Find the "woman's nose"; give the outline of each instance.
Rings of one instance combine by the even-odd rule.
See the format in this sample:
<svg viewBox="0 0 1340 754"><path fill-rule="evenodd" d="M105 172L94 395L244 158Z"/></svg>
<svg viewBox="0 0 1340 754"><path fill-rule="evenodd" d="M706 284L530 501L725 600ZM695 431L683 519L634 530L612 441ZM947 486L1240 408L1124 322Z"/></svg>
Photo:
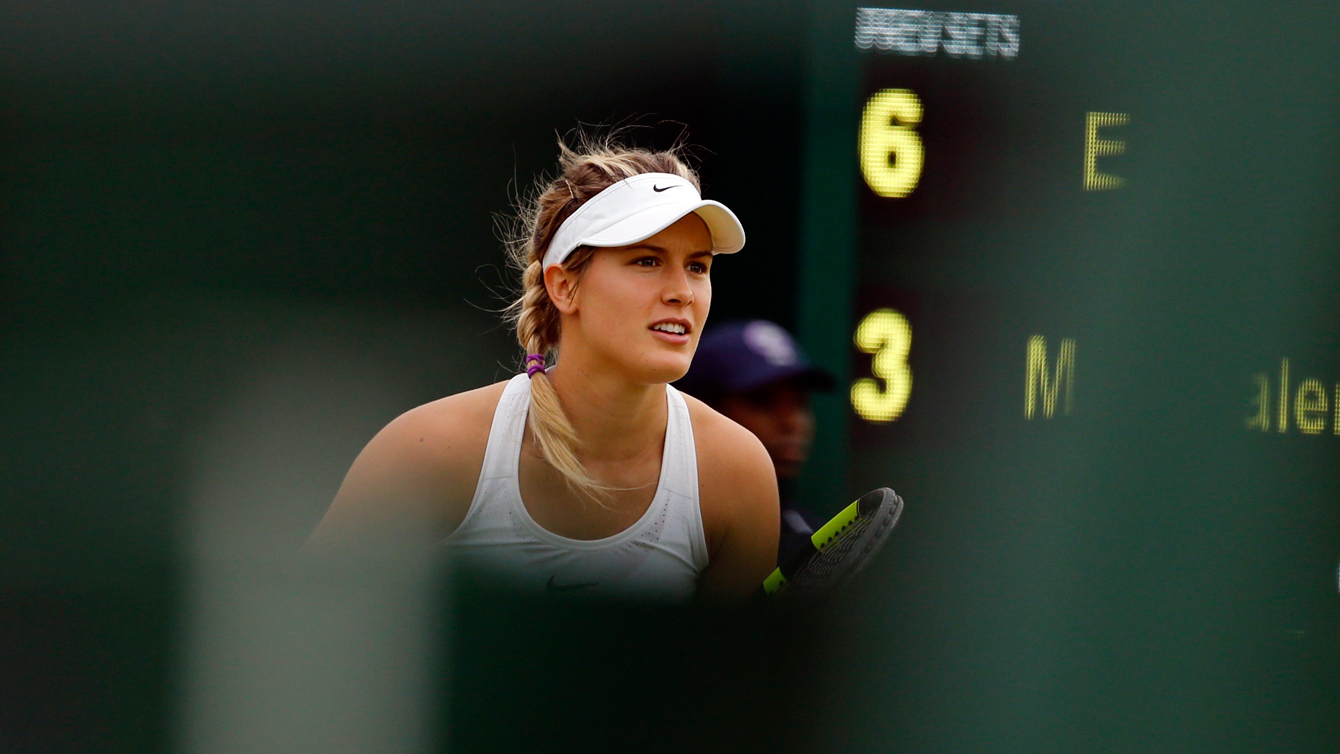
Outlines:
<svg viewBox="0 0 1340 754"><path fill-rule="evenodd" d="M679 271L671 271L667 273L668 278L663 291L663 301L672 304L687 305L693 303L694 295L686 273L680 269Z"/></svg>

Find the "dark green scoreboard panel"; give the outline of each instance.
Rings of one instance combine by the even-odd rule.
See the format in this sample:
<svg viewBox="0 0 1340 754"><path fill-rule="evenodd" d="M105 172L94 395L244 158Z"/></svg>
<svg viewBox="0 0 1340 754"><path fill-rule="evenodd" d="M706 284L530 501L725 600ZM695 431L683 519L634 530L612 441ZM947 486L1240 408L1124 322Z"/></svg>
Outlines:
<svg viewBox="0 0 1340 754"><path fill-rule="evenodd" d="M843 378L844 389L820 401L819 449L804 488L811 500L843 500L869 488L891 485L908 500L889 556L863 593L861 642L873 657L851 742L866 751L1336 751L1340 744L1340 594L1340 134L1340 7L1330 3L1051 2L826 7L813 23L800 319L805 344Z"/></svg>

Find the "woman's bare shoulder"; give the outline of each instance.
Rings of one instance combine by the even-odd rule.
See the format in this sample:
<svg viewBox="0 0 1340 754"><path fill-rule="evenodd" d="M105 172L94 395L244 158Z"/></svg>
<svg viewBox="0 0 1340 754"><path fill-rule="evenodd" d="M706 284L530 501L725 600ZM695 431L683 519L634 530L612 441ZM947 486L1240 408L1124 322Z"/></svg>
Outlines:
<svg viewBox="0 0 1340 754"><path fill-rule="evenodd" d="M477 440L485 443L498 402L508 382L504 381L461 393L444 397L409 410L390 423L383 431L397 442L411 441L423 445L427 454L445 456L466 449Z"/></svg>
<svg viewBox="0 0 1340 754"><path fill-rule="evenodd" d="M423 539L439 539L454 530L466 514L474 492L486 448L493 415L506 383L502 382L435 400L400 414L372 438L352 464L330 509L312 537L313 542L358 540L364 531L391 529Z"/></svg>
<svg viewBox="0 0 1340 754"><path fill-rule="evenodd" d="M388 424L368 446L378 455L387 455L398 460L398 472L410 474L431 486L435 498L459 510L459 517L448 515L453 530L472 498L482 463L494 413L507 382L502 382L435 400L410 410ZM450 515L458 511L444 511Z"/></svg>
<svg viewBox="0 0 1340 754"><path fill-rule="evenodd" d="M705 458L711 466L737 467L742 463L751 466L761 466L759 452L762 459L767 459L766 451L759 440L745 428L693 396L681 393L685 399L694 431L695 444L699 449L699 456ZM765 470L771 474L772 470L770 459ZM755 471L763 472L762 467Z"/></svg>
<svg viewBox="0 0 1340 754"><path fill-rule="evenodd" d="M775 509L777 496L775 469L765 448L752 432L695 398L685 395L694 431L694 438L699 466L700 499L705 517L718 518L715 514L728 512L719 508L771 506Z"/></svg>

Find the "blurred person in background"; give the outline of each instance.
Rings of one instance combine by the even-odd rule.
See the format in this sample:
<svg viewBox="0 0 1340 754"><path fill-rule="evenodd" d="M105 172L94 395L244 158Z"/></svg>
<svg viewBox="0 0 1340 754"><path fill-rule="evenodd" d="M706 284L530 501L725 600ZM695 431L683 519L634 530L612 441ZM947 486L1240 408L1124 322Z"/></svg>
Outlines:
<svg viewBox="0 0 1340 754"><path fill-rule="evenodd" d="M675 385L685 392L692 394L750 431L765 445L775 467L780 491L780 520L779 561L785 559L804 540L824 522L793 499L791 486L808 458L814 434L814 415L810 404L813 391L831 391L836 384L833 375L812 365L787 331L769 320L735 321L712 327L702 338L690 372Z"/></svg>
<svg viewBox="0 0 1340 754"><path fill-rule="evenodd" d="M309 544L309 550L332 551L418 544L442 547L462 562L502 574L524 589L679 600L698 594L740 598L754 594L774 566L778 508L776 479L767 450L752 433L668 384L687 373L712 300L710 271L715 255L735 253L744 245L744 230L729 208L700 198L698 176L675 153L626 148L605 138L573 150L560 143L560 175L537 184L534 197L521 208L510 252L522 286L508 313L526 355L521 372L511 379L432 402L406 412L383 429L358 456Z"/></svg>

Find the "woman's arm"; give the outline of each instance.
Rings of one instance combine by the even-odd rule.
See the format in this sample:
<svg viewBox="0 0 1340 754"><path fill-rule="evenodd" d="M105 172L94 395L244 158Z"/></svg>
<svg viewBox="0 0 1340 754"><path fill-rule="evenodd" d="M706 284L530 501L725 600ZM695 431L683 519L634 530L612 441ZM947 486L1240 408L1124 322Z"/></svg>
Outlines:
<svg viewBox="0 0 1340 754"><path fill-rule="evenodd" d="M699 594L711 598L744 599L759 591L764 579L775 569L780 524L779 501L775 471L769 455L760 441L746 429L700 404L711 416L704 415L702 432L695 430L699 468L700 503L709 550L709 564L699 581Z"/></svg>

